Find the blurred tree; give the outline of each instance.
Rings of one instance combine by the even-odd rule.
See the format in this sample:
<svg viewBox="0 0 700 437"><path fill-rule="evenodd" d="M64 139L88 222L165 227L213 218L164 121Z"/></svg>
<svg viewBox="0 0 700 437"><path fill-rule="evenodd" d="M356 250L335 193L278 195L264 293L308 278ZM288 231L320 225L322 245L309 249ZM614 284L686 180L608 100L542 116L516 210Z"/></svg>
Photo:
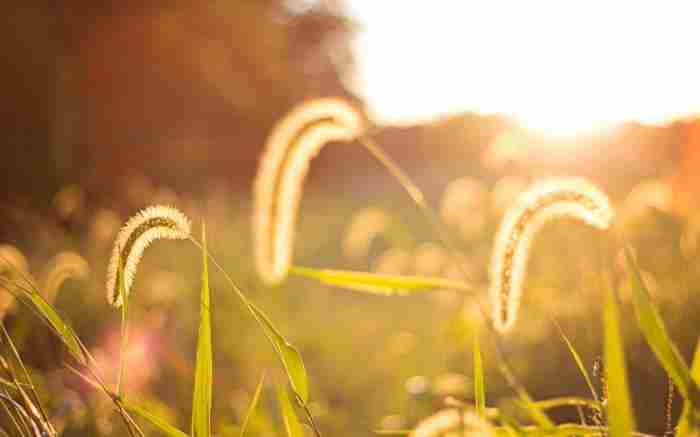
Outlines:
<svg viewBox="0 0 700 437"><path fill-rule="evenodd" d="M3 6L5 44L10 51L4 56L3 81L10 92L2 128L8 151L3 160L7 164L6 185L29 194L26 185L13 182L23 174L33 174L32 184L42 184L30 193L55 191L57 174L65 180L82 182L99 191L110 188L118 175L136 171L165 182L189 188L204 176L228 176L247 181L252 178L255 160L270 125L293 104L306 97L345 93L338 73L352 62L347 45L350 28L335 2L296 2L272 0L218 0L211 2L92 2L69 0L60 7L49 1Z"/></svg>
<svg viewBox="0 0 700 437"><path fill-rule="evenodd" d="M674 209L681 213L686 213L700 205L700 121L696 120L684 124L682 141L678 168L673 181L674 195Z"/></svg>

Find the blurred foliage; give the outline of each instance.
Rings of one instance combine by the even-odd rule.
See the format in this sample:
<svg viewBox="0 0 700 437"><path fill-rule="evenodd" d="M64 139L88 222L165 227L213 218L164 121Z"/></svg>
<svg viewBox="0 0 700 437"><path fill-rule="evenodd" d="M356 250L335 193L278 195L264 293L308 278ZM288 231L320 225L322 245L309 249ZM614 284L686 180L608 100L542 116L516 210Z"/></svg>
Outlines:
<svg viewBox="0 0 700 437"><path fill-rule="evenodd" d="M302 352L310 379L310 406L322 430L329 434L367 434L371 429L408 427L442 407L447 396L473 403L472 376L474 321L479 312L462 293L446 290L406 297L371 296L327 287L305 278L291 278L280 288L267 289L256 279L251 261L248 197L220 187L198 198L171 190L175 203L194 219L206 218L210 249L248 294ZM550 319L556 317L590 373L602 350L602 299L597 270L597 233L566 220L548 226L534 245L518 328L502 340L516 375L536 400L560 396L587 396L590 390ZM143 260L132 295L131 367L127 392L185 430L190 413L197 331L201 264L197 251L187 245L155 245ZM20 247L28 255L31 272L39 271L57 248L79 252L87 258L94 274L86 280L68 280L55 300L58 311L68 318L112 381L117 369L119 314L105 303L103 280L112 239L125 215L118 212L159 201L152 191L137 201L126 192L113 199L115 222L102 210L83 209L55 224L48 220L32 222L30 235L45 236ZM620 196L616 202L624 222L624 233L635 251L651 296L686 359L697 341L698 303L693 297L700 275L696 260L700 251L695 215L684 216L667 209L642 207L655 198ZM211 272L213 342L215 347L213 408L215 432L233 436L244 419L262 369L267 369L270 381L284 382L285 375L265 338L219 274ZM25 309L15 308L4 318L28 365L32 368L48 410L68 428L103 435L120 435L123 430L106 399L62 368L60 344ZM347 231L368 202L364 193L347 193L342 198L326 190L313 189L304 197L295 258L298 264L325 268L370 269L394 243L373 235L365 258L345 258L342 250ZM636 327L627 273L621 253L614 273L621 285L621 320L628 360L629 378L640 430L663 433L666 378ZM455 278L455 266L437 250L425 251L426 243L435 241L428 225L399 190L380 193L386 200L371 202L413 237L411 241L398 241L410 260L399 273L412 274L428 269L447 278ZM495 208L494 188L500 184L474 181L480 185L478 201L456 203L489 217L477 237L463 238L459 223L450 225L477 291L486 294L486 269L493 234L502 212ZM264 388L257 410L248 424L248 436L283 432L273 385ZM512 394L496 367L492 340L482 332L481 341L489 406ZM574 410L560 409L553 412L556 419L578 420ZM671 408L675 418L680 412L680 401ZM655 263L652 254L665 250Z"/></svg>
<svg viewBox="0 0 700 437"><path fill-rule="evenodd" d="M143 3L28 0L0 5L4 109L0 124L0 243L13 243L29 257L29 270L37 276L56 254L69 249L86 257L92 272L86 280L67 280L54 302L109 375L116 376L120 314L106 305L103 288L106 263L116 231L131 213L154 202L178 205L195 221L206 218L210 248L245 291L302 351L310 378L310 408L327 435L367 435L373 428L407 428L442 407L447 396L472 401L473 320L479 313L460 293L448 290L398 298L354 294L295 277L278 289L266 289L256 279L251 260L249 189L258 155L271 124L295 103L307 97L346 94L341 78L353 65L347 44L353 28L335 2L240 1ZM588 175L611 193L620 208L624 233L635 254L652 297L686 360L697 342L700 302L695 296L700 278L699 122L685 121L657 127L629 123L612 132L569 140L581 143L576 153L532 153L553 140L522 132L508 118L468 114L421 126L379 129L375 137L425 189L431 204L457 222L449 224L471 279L485 294L489 249L503 207L522 184L548 174ZM427 225L398 187L359 146L326 149L314 162L302 209L295 256L299 264L322 268L375 270L458 278L458 268L444 255ZM567 221L550 225L535 244L524 295L522 324L504 342L517 376L535 398L588 394L586 382L548 318L556 317L589 371L602 352L596 234ZM130 393L169 422L185 430L190 416L200 283L200 258L192 247L156 247L144 258L134 291ZM267 341L218 273L211 273L214 368L213 427L218 436L237 435L264 368L270 381L285 381ZM4 318L55 424L67 435L124 435L110 402L63 367L64 350L52 335L23 308L14 308ZM640 429L658 434L664 432L666 378L635 326L627 273L621 257L615 270L622 288L621 312L630 383ZM351 217L369 205L384 210L391 221L383 234L372 237L362 258L342 256ZM265 386L256 411L248 422L247 435L283 435L274 388ZM481 337L488 405L512 394L495 368L493 342ZM479 199L457 200L456 211L439 205L449 182L465 176L478 186ZM556 418L576 420L575 412L562 410ZM661 191L640 185L650 177ZM676 418L682 406L677 402L671 410Z"/></svg>

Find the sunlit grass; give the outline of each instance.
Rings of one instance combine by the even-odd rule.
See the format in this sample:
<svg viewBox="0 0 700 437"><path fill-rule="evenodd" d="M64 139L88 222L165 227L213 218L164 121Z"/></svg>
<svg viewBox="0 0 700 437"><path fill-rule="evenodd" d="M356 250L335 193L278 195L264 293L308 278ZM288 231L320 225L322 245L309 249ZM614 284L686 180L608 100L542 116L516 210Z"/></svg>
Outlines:
<svg viewBox="0 0 700 437"><path fill-rule="evenodd" d="M669 297L650 292L647 278L660 277L643 254L654 248L646 247L636 237L649 230L623 227L620 234L593 232L570 223L541 227L555 217L570 217L602 230L609 229L614 216L612 202L601 189L577 179L556 179L522 192L521 181L491 183L462 178L447 186L438 209L380 147L371 141L368 147L410 196L420 221L410 213L400 214L378 205L361 211L339 197L315 206L324 224L336 220L337 225L312 234L299 231L298 265L292 265L290 231L267 238L266 258L278 273L275 292L260 284L271 283L248 246L241 243L248 211L239 211L236 220L223 217L241 207L231 200L230 210L182 201L188 216L173 208L155 207L130 219L117 238L110 269L104 256L89 258L93 275L87 275L87 261L75 252L48 262L41 282L32 279L26 262L5 262L0 274L0 288L28 308L12 314L2 343L19 370L33 338L19 329L24 322L42 321L67 349L62 359L82 385L74 390L95 410L97 405L109 405L100 413L88 412L82 422L57 420L61 396L72 389L58 386L40 372L9 370L0 375L0 400L11 429L21 435L60 436L63 430L86 429L89 422L106 435L230 436L342 434L343 429L414 436L461 435L630 435L649 434L641 430L636 386L643 383L630 371L638 360L654 361L667 373L685 403L676 436L686 436L698 431L697 359L690 368L670 332L675 321L664 316ZM87 293L81 309L69 309L62 306L77 297L57 293L73 277L76 288L91 289L96 276L107 273L110 303L123 303L119 385L110 384L90 345L99 337L89 330L113 323ZM134 362L124 361L131 339L126 328L129 318L164 331ZM280 217L309 217L288 195L268 199L274 205L272 217L253 221L258 238ZM156 390L122 384L143 359L164 367ZM279 177L272 195L293 191L301 197L303 177L296 166L307 166L314 153L301 154L294 165L295 178ZM88 234L101 240L115 233L114 214L103 210L95 213ZM506 276L518 284L510 284L505 318L500 297L489 302L488 290ZM145 248L158 237L185 240L194 244L167 250ZM188 216L217 223L198 239L192 231ZM602 381L588 375L591 351L602 354ZM527 307L527 313L506 337L493 327L513 326L518 305ZM690 233L683 242L683 257L697 257L697 245ZM653 353L640 358L629 350L643 340ZM386 427L359 421L369 410ZM272 353L278 364L261 366L260 354ZM97 416L120 420L116 426L97 425ZM664 290L675 278L659 278L654 290ZM554 354L558 343L564 349L567 362ZM242 389L231 387L249 379L255 385ZM88 252L100 252L94 241L85 242ZM464 219L479 219L466 233ZM313 148L321 148L324 140L314 137ZM249 330L245 323L253 320L259 330ZM583 396L574 388L583 386L589 392ZM490 256L497 259L488 276ZM630 245L635 249L638 261L627 251ZM322 260L324 268L306 267ZM83 326L92 317L101 321Z"/></svg>

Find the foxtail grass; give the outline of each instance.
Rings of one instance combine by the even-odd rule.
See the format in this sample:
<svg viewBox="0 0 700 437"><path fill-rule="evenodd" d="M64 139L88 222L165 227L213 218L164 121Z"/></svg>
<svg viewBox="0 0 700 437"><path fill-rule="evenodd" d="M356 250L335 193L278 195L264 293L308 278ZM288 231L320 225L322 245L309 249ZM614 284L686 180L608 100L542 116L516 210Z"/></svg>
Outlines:
<svg viewBox="0 0 700 437"><path fill-rule="evenodd" d="M284 280L290 267L297 215L304 182L310 162L328 142L352 141L362 133L364 124L363 118L357 110L345 101L334 98L325 98L306 102L295 108L275 125L267 140L264 153L261 158L254 186L254 203L253 222L255 261L260 276L268 285L275 285Z"/></svg>
<svg viewBox="0 0 700 437"><path fill-rule="evenodd" d="M508 332L514 325L517 318L529 254L534 239L541 228L552 220L563 217L576 219L592 227L604 230L609 228L614 218L614 212L605 194L591 183L579 178L550 179L539 183L520 195L515 204L507 212L501 223L495 239L490 268L490 297L494 326L500 333Z"/></svg>
<svg viewBox="0 0 700 437"><path fill-rule="evenodd" d="M60 289L66 281L72 279L83 280L87 278L90 273L90 268L86 260L77 253L69 251L64 251L54 256L49 262L40 282L42 290L45 300L52 305Z"/></svg>
<svg viewBox="0 0 700 437"><path fill-rule="evenodd" d="M114 245L108 268L107 283L107 297L109 304L119 308L129 293L135 277L138 265L144 252L150 244L159 239L189 239L191 231L191 222L185 215L175 208L166 206L151 206L139 212L130 219L120 231ZM119 289L120 281L123 281L124 297ZM118 278L118 270L122 269L122 278Z"/></svg>

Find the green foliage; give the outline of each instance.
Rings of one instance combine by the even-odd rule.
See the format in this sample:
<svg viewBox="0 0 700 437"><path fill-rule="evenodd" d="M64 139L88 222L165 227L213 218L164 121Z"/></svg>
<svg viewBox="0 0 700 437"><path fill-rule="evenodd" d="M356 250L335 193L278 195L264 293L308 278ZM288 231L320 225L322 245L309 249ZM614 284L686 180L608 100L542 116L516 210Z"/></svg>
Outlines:
<svg viewBox="0 0 700 437"><path fill-rule="evenodd" d="M287 437L303 437L304 435L303 428L297 416L292 403L291 403L285 387L282 386L278 388L278 400L280 411L283 421Z"/></svg>
<svg viewBox="0 0 700 437"><path fill-rule="evenodd" d="M681 415L676 435L679 437L685 437L693 435L693 433L697 434L700 429L700 413L689 400L686 400ZM700 340L696 346L694 357L691 369L691 375L696 383L700 380Z"/></svg>
<svg viewBox="0 0 700 437"><path fill-rule="evenodd" d="M611 437L629 437L635 428L635 423L630 398L625 359L624 344L621 332L619 310L615 295L605 276L604 281L604 307L603 311L604 345L603 349L604 361L604 370L609 389L607 407L607 415Z"/></svg>
<svg viewBox="0 0 700 437"><path fill-rule="evenodd" d="M258 383L253 397L251 401L247 411L243 423L242 421L239 437L244 437L250 420L255 410L260 398L264 384L265 374L263 373Z"/></svg>
<svg viewBox="0 0 700 437"><path fill-rule="evenodd" d="M628 266L633 273L631 277L634 306L639 326L647 342L661 364L684 397L694 402L700 400L700 390L691 375L686 363L670 337L656 307L651 303L648 291L644 283L637 266L628 247L625 251Z"/></svg>
<svg viewBox="0 0 700 437"><path fill-rule="evenodd" d="M485 390L484 371L478 330L475 330L474 336L473 351L474 383L474 391L475 407L477 414L480 418L484 418L486 405L485 398Z"/></svg>
<svg viewBox="0 0 700 437"><path fill-rule="evenodd" d="M578 369L585 381L590 391L593 398L597 400L597 395L591 379L587 371L579 354L559 324L556 320L553 320L556 327L560 335L564 341L576 364Z"/></svg>
<svg viewBox="0 0 700 437"><path fill-rule="evenodd" d="M148 411L135 403L122 399L121 403L126 410L144 419L159 430L165 435L172 437L189 437L188 435L168 423L160 417Z"/></svg>
<svg viewBox="0 0 700 437"><path fill-rule="evenodd" d="M1 284L21 302L26 306L46 324L50 327L67 348L73 358L81 364L86 366L90 361L90 356L75 332L72 328L56 311L51 304L45 301L37 289L29 281L23 280L12 283Z"/></svg>
<svg viewBox="0 0 700 437"><path fill-rule="evenodd" d="M299 401L304 405L308 400L308 379L306 371L301 355L296 348L285 339L274 326L268 317L259 309L250 302L250 308L256 318L260 323L266 335L274 347L283 365L293 390Z"/></svg>
<svg viewBox="0 0 700 437"><path fill-rule="evenodd" d="M290 270L291 274L313 279L325 284L357 291L388 296L399 295L404 295L441 289L450 289L466 291L471 291L470 287L463 283L440 278L416 276L409 276L389 275L340 270L318 269L294 266Z"/></svg>
<svg viewBox="0 0 700 437"><path fill-rule="evenodd" d="M116 275L117 286L122 297L121 316L121 338L119 364L117 388L118 394L122 395L122 389L125 383L127 365L126 360L128 351L129 317L128 319L129 309L129 296L126 292L123 274L124 272L123 268L124 268L123 260L120 259L119 262Z"/></svg>
<svg viewBox="0 0 700 437"><path fill-rule="evenodd" d="M199 333L197 350L192 411L191 431L192 437L211 437L211 429L212 389L213 367L213 361L211 323L211 308L208 269L208 261L206 247L206 234L205 227L203 223L202 228L203 259Z"/></svg>

